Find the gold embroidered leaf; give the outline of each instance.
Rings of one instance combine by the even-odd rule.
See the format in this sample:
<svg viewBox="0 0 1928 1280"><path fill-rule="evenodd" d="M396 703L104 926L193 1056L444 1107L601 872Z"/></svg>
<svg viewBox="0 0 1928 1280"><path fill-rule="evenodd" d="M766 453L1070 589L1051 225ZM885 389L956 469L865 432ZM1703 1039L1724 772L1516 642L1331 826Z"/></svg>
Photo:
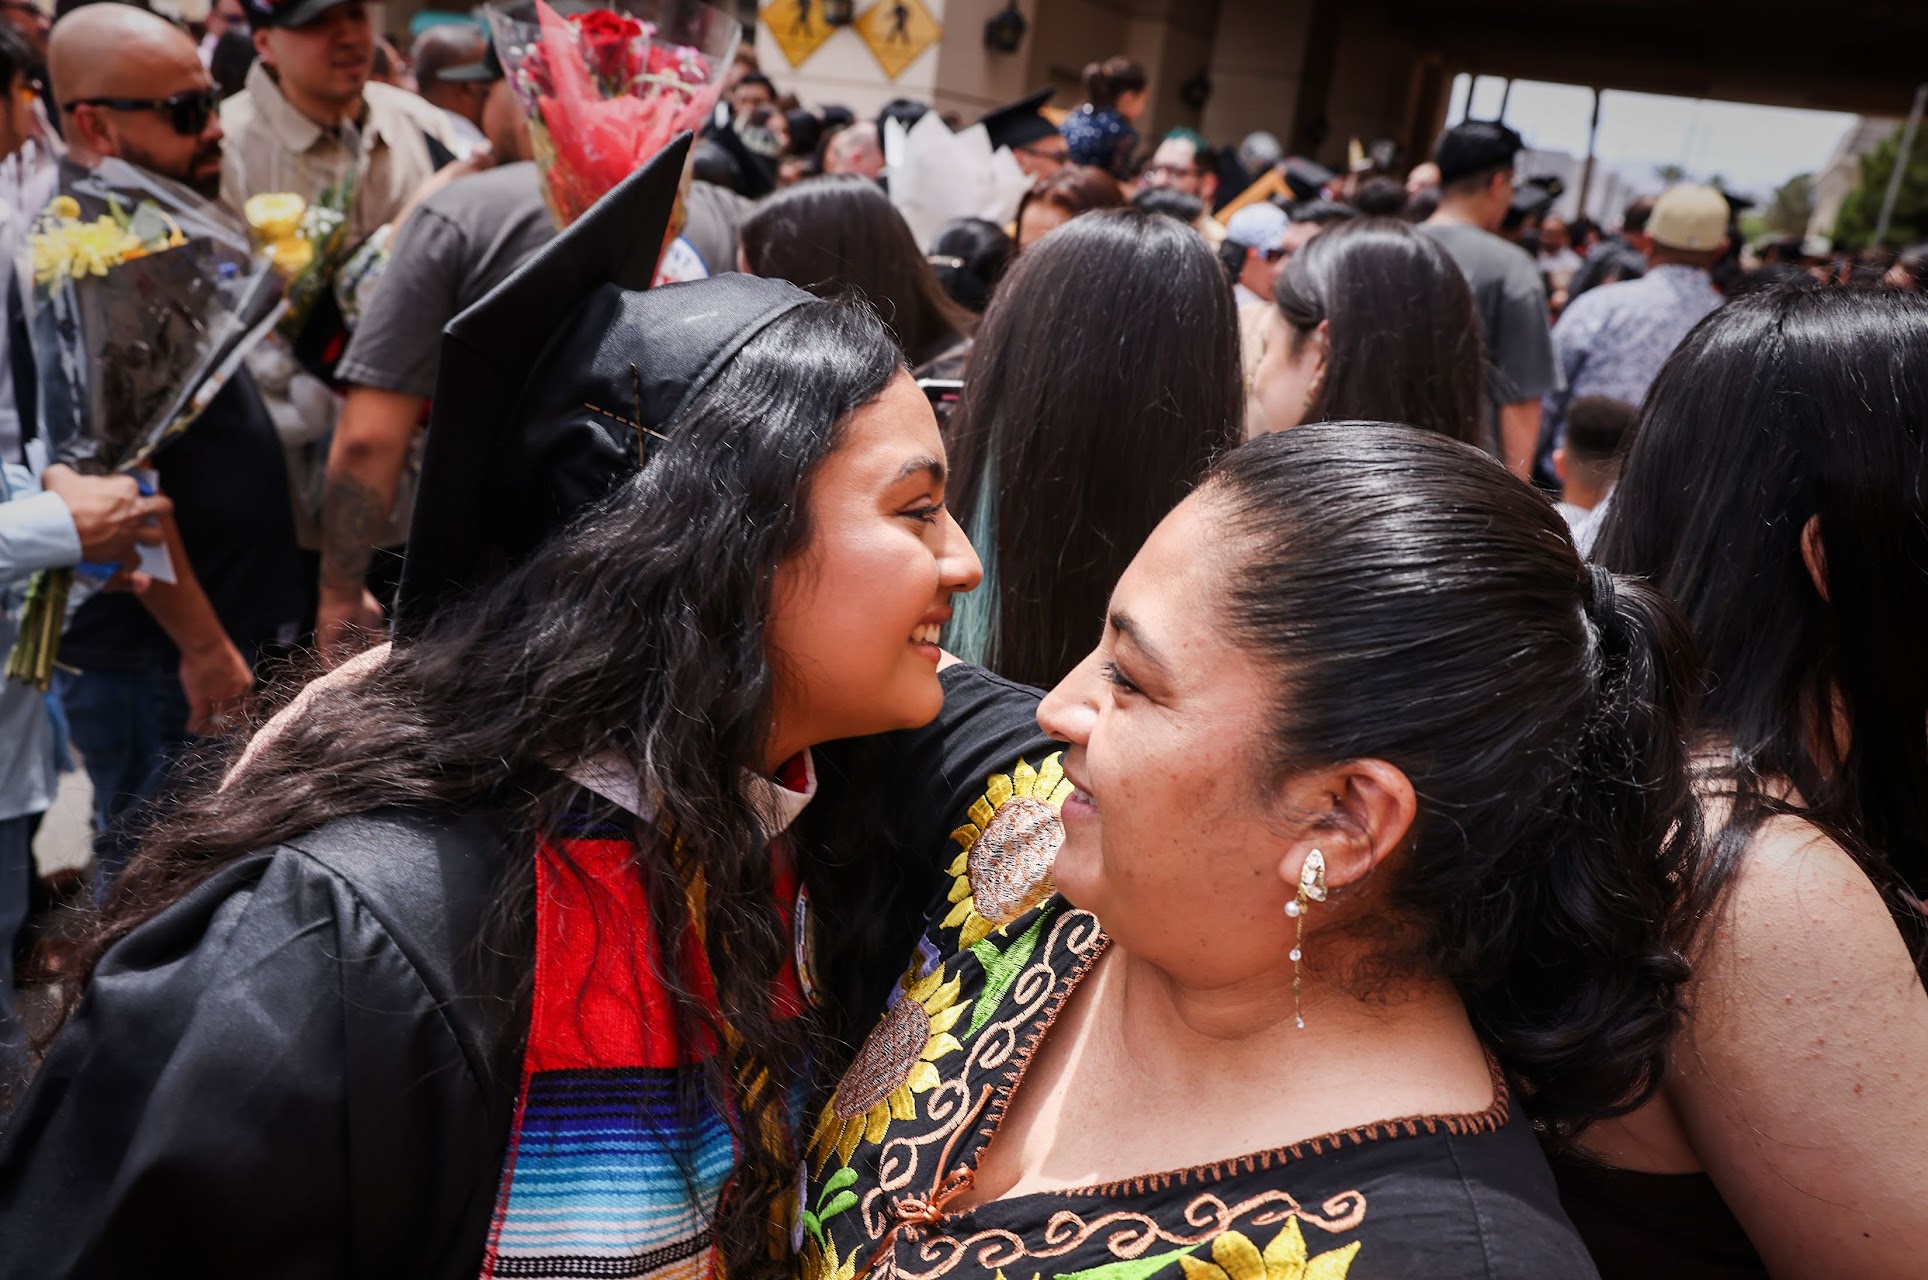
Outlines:
<svg viewBox="0 0 1928 1280"><path fill-rule="evenodd" d="M1020 758L1017 763L1011 776L1013 793L1019 797L1032 797L1038 774L1027 762Z"/></svg>
<svg viewBox="0 0 1928 1280"><path fill-rule="evenodd" d="M1304 1271L1304 1280L1347 1280L1351 1263L1361 1247L1362 1242L1355 1241L1339 1249L1330 1251L1310 1260Z"/></svg>
<svg viewBox="0 0 1928 1280"><path fill-rule="evenodd" d="M1238 1232L1223 1232L1213 1241L1212 1250L1214 1262L1233 1280L1267 1280L1265 1263L1258 1249L1246 1236Z"/></svg>
<svg viewBox="0 0 1928 1280"><path fill-rule="evenodd" d="M934 1033L943 1033L951 1031L964 1012L969 1006L968 1002L962 1005L954 1004L931 1015L931 1025ZM928 1055L933 1058L939 1055L934 1048ZM951 1041L952 1047L956 1047L955 1042ZM946 1035L945 1040L951 1039Z"/></svg>
<svg viewBox="0 0 1928 1280"><path fill-rule="evenodd" d="M1267 1271L1277 1276L1279 1268L1292 1268L1291 1275L1296 1277L1307 1262L1308 1251L1296 1215L1288 1218L1285 1228L1268 1244L1263 1256Z"/></svg>

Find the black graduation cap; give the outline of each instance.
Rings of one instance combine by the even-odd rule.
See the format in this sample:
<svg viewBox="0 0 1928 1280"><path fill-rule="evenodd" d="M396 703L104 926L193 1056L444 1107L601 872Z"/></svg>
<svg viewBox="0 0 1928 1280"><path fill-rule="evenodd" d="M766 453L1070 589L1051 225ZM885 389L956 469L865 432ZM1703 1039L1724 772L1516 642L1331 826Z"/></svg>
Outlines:
<svg viewBox="0 0 1928 1280"><path fill-rule="evenodd" d="M677 416L754 335L812 295L786 282L734 275L649 290L692 138L685 132L445 328L418 494L396 607L395 636L406 642L437 612L524 560L548 537L619 486L674 429Z"/></svg>
<svg viewBox="0 0 1928 1280"><path fill-rule="evenodd" d="M1282 163L1281 168L1285 181L1295 200L1307 200L1319 198L1325 187L1337 178L1335 172L1304 157L1290 157Z"/></svg>
<svg viewBox="0 0 1928 1280"><path fill-rule="evenodd" d="M1012 103L994 109L983 116L979 122L985 126L993 149L1005 147L1016 149L1057 133L1058 128L1039 112L1055 91L1052 87L1046 87Z"/></svg>

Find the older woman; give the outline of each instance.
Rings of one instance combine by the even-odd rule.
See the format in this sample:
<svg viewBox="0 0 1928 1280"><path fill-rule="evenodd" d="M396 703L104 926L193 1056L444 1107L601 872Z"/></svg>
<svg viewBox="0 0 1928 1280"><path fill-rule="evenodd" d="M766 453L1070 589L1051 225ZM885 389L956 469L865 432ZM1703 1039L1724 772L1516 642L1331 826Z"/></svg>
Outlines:
<svg viewBox="0 0 1928 1280"><path fill-rule="evenodd" d="M1237 449L1153 534L1114 591L1102 642L1036 713L1070 748L994 776L963 829L950 908L928 935L891 1008L822 1112L810 1154L799 1234L807 1279L1064 1276L1180 1280L1363 1276L1558 1277L1595 1274L1560 1205L1525 1114L1556 1140L1645 1099L1656 1086L1684 978L1672 876L1686 864L1697 831L1680 732L1692 647L1674 610L1645 587L1582 566L1551 507L1474 449L1410 428L1343 422L1274 435ZM1014 735L1032 702L1015 691L1002 704Z"/></svg>

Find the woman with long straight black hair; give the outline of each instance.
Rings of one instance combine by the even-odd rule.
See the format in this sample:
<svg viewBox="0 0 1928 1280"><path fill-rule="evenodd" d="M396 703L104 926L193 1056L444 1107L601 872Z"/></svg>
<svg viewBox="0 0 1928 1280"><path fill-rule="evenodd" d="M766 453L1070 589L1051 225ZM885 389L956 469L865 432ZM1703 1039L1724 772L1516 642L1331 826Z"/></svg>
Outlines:
<svg viewBox="0 0 1928 1280"><path fill-rule="evenodd" d="M1139 209L1116 209L1081 215L1019 256L987 310L948 433L957 478L955 508L986 565L986 587L959 602L957 621L946 633L947 648L1014 680L1047 687L1069 670L1101 630L1106 592L1153 528L1185 496L1217 455L1239 442L1242 413L1236 316L1223 271L1211 249L1185 224Z"/></svg>
<svg viewBox="0 0 1928 1280"><path fill-rule="evenodd" d="M1928 298L1891 289L1773 291L1732 302L1700 324L1667 363L1645 401L1635 441L1594 553L1597 564L1645 578L1680 602L1708 666L1698 781L1717 833L1695 884L1702 922L1688 1022L1658 1101L1589 1135L1587 1147L1606 1164L1563 1167L1564 1199L1608 1276L1918 1275L1928 1209L1928 998L1921 985L1928 885Z"/></svg>
<svg viewBox="0 0 1928 1280"><path fill-rule="evenodd" d="M762 277L786 280L823 297L851 296L865 301L885 319L914 369L965 344L975 325L975 316L951 299L904 219L876 184L849 174L807 179L767 199L745 220L741 232L743 268Z"/></svg>
<svg viewBox="0 0 1928 1280"><path fill-rule="evenodd" d="M1255 364L1247 413L1247 435L1290 428L1304 422L1359 420L1407 423L1474 445L1485 444L1480 418L1486 359L1474 299L1454 261L1431 239L1401 220L1363 219L1325 229L1296 251L1278 277Z"/></svg>

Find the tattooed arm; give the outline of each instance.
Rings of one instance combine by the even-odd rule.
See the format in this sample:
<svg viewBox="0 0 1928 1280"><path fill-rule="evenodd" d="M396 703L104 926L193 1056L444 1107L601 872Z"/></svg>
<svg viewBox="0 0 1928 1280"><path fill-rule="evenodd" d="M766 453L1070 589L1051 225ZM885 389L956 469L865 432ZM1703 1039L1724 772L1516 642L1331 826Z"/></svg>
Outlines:
<svg viewBox="0 0 1928 1280"><path fill-rule="evenodd" d="M324 495L319 609L316 642L328 662L339 661L357 648L356 631L380 629L382 610L364 584L378 536L393 506L413 431L425 402L421 397L358 385L348 392L330 452Z"/></svg>

